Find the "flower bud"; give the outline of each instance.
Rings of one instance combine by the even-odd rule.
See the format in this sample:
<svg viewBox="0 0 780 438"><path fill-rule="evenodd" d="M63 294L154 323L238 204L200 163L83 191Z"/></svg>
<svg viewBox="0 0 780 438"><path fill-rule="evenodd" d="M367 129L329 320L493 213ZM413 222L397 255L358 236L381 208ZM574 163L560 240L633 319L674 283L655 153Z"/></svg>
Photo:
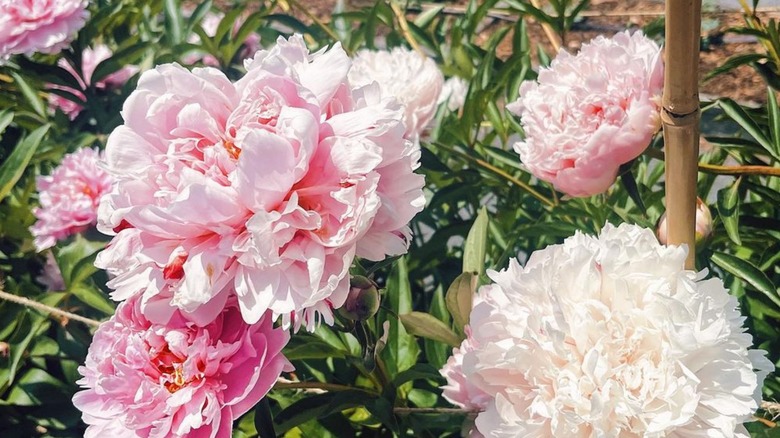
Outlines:
<svg viewBox="0 0 780 438"><path fill-rule="evenodd" d="M344 305L338 310L340 315L349 320L358 321L366 320L372 316L378 311L380 303L379 293L375 284L368 278L361 276L352 276L350 282L350 291Z"/></svg>
<svg viewBox="0 0 780 438"><path fill-rule="evenodd" d="M713 223L711 213L707 205L699 198L697 198L697 202L695 226L695 242L697 245L703 243L711 235ZM667 224L666 213L664 213L660 219L657 226L656 233L660 243L666 245L668 244Z"/></svg>

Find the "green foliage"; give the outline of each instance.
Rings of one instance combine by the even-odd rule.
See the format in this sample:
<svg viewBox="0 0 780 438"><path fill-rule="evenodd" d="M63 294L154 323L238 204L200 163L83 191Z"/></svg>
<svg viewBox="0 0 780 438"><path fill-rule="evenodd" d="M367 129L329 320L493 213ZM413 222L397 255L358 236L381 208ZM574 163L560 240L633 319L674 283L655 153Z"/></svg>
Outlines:
<svg viewBox="0 0 780 438"><path fill-rule="evenodd" d="M377 47L380 35L387 46L418 47L434 59L447 77L460 77L469 83L466 105L456 112L441 106L422 145L421 173L426 176L426 208L411 223L414 236L408 255L378 263L360 261L354 273L368 276L383 289L380 312L366 321L337 320L336 325L294 335L284 352L296 367L293 383L279 383L268 399L236 421L235 437L278 436L459 436L465 415L435 410L452 407L439 395L443 380L437 372L463 337L477 286L488 282L486 271L505 268L512 257L524 263L533 251L559 242L578 231L595 233L606 223L630 222L653 228L664 211L662 137L657 135L647 152L621 169L620 181L606 193L586 199L569 199L527 173L511 147L523 134L519 121L503 105L516 99L521 82L536 79L535 67L549 64L550 56L528 34L530 20L547 24L560 35L570 31L588 2L555 0L536 8L527 1L505 0L499 12L511 14L517 21L491 22L491 32L480 32L499 1L467 1L464 13L444 14L444 3L421 9L414 3L377 1L361 9L339 11L326 21L305 12L305 1L230 2L213 36L203 28L203 19L219 2L203 1L186 13L178 0L101 0L91 5L91 17L70 50L60 55L77 71L81 71L81 50L99 43L108 44L115 53L96 67L91 84L130 64L146 69L164 62L184 63L209 54L231 79L242 75L245 37L256 31L264 45L295 31L315 50L339 41L348 52ZM13 58L0 69L0 276L3 291L101 321L115 309L105 286L108 277L92 265L107 239L88 232L58 244L52 251L65 283L62 291L48 291L39 280L45 257L35 252L29 230L37 200L34 178L50 173L64 154L82 147L104 147L107 135L121 123L121 105L137 83L137 74L121 90L82 88L84 100L69 91L51 90L50 84L80 89L79 82L50 55ZM767 174L780 168L780 112L776 98L780 46L776 21L760 24L748 18L746 26L733 31L760 37L767 53L738 55L712 73L716 74L750 63L768 82L768 105L753 110L728 99L704 104L703 135L713 147L701 155L697 195L718 212L712 237L697 249L697 267L722 278L739 300L751 334L777 365L780 361L780 178ZM0 300L0 342L8 344L8 355L0 355L0 437L83 436L84 424L70 402L92 333L86 325ZM85 107L74 120L47 107L48 93L55 93ZM763 391L767 400L780 398L780 379L770 375ZM749 426L754 437L778 436L777 429L756 423ZM734 168L764 169L736 175Z"/></svg>

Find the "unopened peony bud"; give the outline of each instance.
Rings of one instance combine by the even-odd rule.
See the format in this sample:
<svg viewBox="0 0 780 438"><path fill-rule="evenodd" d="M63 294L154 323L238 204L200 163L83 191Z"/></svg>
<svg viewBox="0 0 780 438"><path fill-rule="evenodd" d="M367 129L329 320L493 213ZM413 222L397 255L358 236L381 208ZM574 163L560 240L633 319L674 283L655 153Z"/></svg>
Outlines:
<svg viewBox="0 0 780 438"><path fill-rule="evenodd" d="M699 198L697 198L696 220L695 227L695 242L697 245L703 243L712 234L712 218L711 213L707 205ZM668 244L667 225L666 213L664 213L658 223L656 233L660 243L666 245Z"/></svg>
<svg viewBox="0 0 780 438"><path fill-rule="evenodd" d="M379 293L375 284L367 278L362 276L353 276L350 281L350 291L343 307L339 309L340 315L349 320L358 321L366 320L372 316L378 311L380 302Z"/></svg>

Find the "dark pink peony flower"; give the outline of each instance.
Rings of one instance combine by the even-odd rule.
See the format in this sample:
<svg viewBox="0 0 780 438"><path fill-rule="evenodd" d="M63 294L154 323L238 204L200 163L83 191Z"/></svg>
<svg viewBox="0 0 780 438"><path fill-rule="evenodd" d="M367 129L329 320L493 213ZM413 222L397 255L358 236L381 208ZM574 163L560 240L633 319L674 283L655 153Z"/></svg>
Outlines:
<svg viewBox="0 0 780 438"><path fill-rule="evenodd" d="M39 192L40 207L34 209L33 213L38 220L30 229L35 238L34 243L38 252L51 247L58 241L79 232L96 223L98 206L102 196L111 190L112 178L101 168L102 154L96 150L85 148L72 154L65 156L60 166L56 168L50 176L42 176L37 179L37 188Z"/></svg>
<svg viewBox="0 0 780 438"><path fill-rule="evenodd" d="M89 426L84 437L102 438L107 437L230 437L233 420L249 410L270 390L282 371L292 371L292 366L280 352L290 337L287 331L274 328L270 317L263 317L257 324L249 325L243 322L238 307L233 303L225 306L214 321L205 327L198 327L177 313L164 326L147 321L140 310L140 300L133 299L120 304L114 316L98 328L90 347L85 366L78 368L83 377L77 383L86 389L76 394L73 399L75 406L83 412L83 419Z"/></svg>

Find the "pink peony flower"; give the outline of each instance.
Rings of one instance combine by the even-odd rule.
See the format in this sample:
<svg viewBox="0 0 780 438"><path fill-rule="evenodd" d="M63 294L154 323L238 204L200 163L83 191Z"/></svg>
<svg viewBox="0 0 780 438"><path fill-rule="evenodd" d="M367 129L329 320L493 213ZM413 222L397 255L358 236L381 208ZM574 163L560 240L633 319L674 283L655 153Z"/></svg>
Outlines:
<svg viewBox="0 0 780 438"><path fill-rule="evenodd" d="M414 51L398 47L388 51L377 51L361 50L354 56L352 68L349 73L350 82L355 86L363 86L375 82L379 84L383 95L395 97L406 107L404 117L407 138L418 139L435 114L444 81L443 75L434 61Z"/></svg>
<svg viewBox="0 0 780 438"><path fill-rule="evenodd" d="M62 163L48 176L42 176L37 178L37 189L39 193L40 206L32 211L38 221L29 229L35 238L34 243L38 251L52 247L56 242L84 229L97 222L97 211L101 197L111 190L112 178L101 168L102 154L96 150L85 148L63 157Z"/></svg>
<svg viewBox="0 0 780 438"><path fill-rule="evenodd" d="M82 100L87 100L83 92L91 83L92 76L98 64L111 57L112 52L106 45L97 45L94 49L86 48L82 53L82 62L81 69L83 76L78 74L71 64L63 58L58 60L58 65L69 72L79 83L81 89L74 89L70 87L50 84L49 89L57 89L69 92ZM101 90L119 88L134 74L139 70L136 66L125 66L119 70L103 78L95 83L95 88ZM70 120L74 120L84 107L80 104L55 93L49 93L49 105L52 110L58 108L69 116Z"/></svg>
<svg viewBox="0 0 780 438"><path fill-rule="evenodd" d="M96 264L117 276L110 283L117 301L143 293L142 308L149 319L163 323L178 308L201 325L211 321L230 294L236 294L246 322L255 323L268 309L284 318L284 325L315 327L317 313L330 325L333 320L332 310L341 306L349 293L349 268L355 255L375 260L405 252L411 235L407 223L423 207L423 177L412 173L419 164L419 149L402 137L401 108L392 99L379 100L377 90L371 87L352 92L346 78L350 60L338 44L328 51L309 54L300 35L280 40L270 51L260 51L247 65L247 74L234 85L218 70L205 68L189 71L177 65L164 65L143 74L136 90L126 101L123 112L125 123L111 134L107 148L108 166L119 182L100 207L100 230L116 235L106 251L99 254Z"/></svg>
<svg viewBox="0 0 780 438"><path fill-rule="evenodd" d="M468 81L460 77L451 77L446 80L443 85L442 90L438 98L437 103L439 105L445 104L449 111L456 112L460 110L465 104L466 98L468 93L469 85Z"/></svg>
<svg viewBox="0 0 780 438"><path fill-rule="evenodd" d="M443 397L454 405L470 411L481 411L485 410L493 398L483 391L471 381L467 380L463 372L463 359L466 354L475 350L474 340L472 334L471 328L467 325L465 329L467 338L461 342L460 348L454 348L451 356L440 371L440 374L447 379L447 384L441 387ZM475 300L475 305L480 300Z"/></svg>
<svg viewBox="0 0 780 438"><path fill-rule="evenodd" d="M539 71L538 82L526 81L521 86L519 100L506 106L508 110L520 116L526 138L514 146L526 168L537 178L552 183L556 189L572 196L583 197L605 192L616 178L619 166L641 155L660 126L660 101L663 83L663 63L659 47L640 32L622 32L609 39L601 36L582 46L580 53L575 56L562 50L549 67Z"/></svg>
<svg viewBox="0 0 780 438"><path fill-rule="evenodd" d="M85 24L88 14L86 0L0 0L0 60L16 54L25 54L29 55L35 52L48 53L55 53L65 48L81 27Z"/></svg>
<svg viewBox="0 0 780 438"><path fill-rule="evenodd" d="M84 437L230 437L233 420L249 410L269 392L282 371L292 371L292 366L280 352L290 337L286 331L274 328L270 317L261 318L257 324L249 325L243 322L235 302L225 306L214 321L205 327L198 327L177 314L165 325L154 324L143 316L137 298L121 303L113 317L98 328L89 349L85 366L78 368L83 377L77 383L86 389L74 395L73 404L83 412L82 419L89 425Z"/></svg>
<svg viewBox="0 0 780 438"><path fill-rule="evenodd" d="M65 289L65 284L58 264L52 252L50 250L46 255L46 260L41 273L36 279L40 283L46 287L48 291L61 291Z"/></svg>
<svg viewBox="0 0 780 438"><path fill-rule="evenodd" d="M460 378L488 394L491 400L475 421L478 429L485 437L665 437L669 436L748 437L742 422L750 420L759 403L763 379L774 367L763 351L750 349L753 340L745 331L736 298L730 295L719 279L704 279L704 274L684 270L686 248L659 245L652 231L624 223L618 227L606 225L597 238L579 234L532 254L524 268L514 259L505 271L487 273L495 283L479 289L480 300L470 312L471 346L463 355Z"/></svg>

